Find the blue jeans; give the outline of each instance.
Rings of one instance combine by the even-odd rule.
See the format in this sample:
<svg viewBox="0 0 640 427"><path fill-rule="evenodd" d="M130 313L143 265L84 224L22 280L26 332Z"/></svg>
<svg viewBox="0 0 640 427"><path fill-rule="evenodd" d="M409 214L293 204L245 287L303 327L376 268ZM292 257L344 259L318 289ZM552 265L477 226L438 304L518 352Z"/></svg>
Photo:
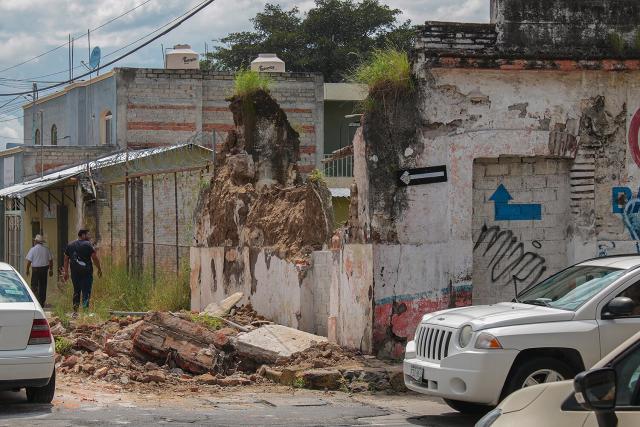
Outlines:
<svg viewBox="0 0 640 427"><path fill-rule="evenodd" d="M82 297L82 304L83 308L88 308L89 304L93 281L93 274L75 274L71 273L71 278L73 285L73 308L74 312L77 312L80 303L81 295Z"/></svg>

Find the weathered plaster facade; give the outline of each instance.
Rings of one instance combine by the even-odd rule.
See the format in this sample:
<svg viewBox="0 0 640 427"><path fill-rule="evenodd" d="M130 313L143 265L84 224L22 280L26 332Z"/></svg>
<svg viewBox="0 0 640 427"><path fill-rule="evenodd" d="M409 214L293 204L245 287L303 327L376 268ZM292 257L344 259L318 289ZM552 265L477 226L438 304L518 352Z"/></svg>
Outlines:
<svg viewBox="0 0 640 427"><path fill-rule="evenodd" d="M511 299L514 293L513 276L520 289L574 262L606 254L635 251L638 238L636 193L640 183L638 132L640 128L640 69L629 26L640 18L636 2L601 0L581 10L575 1L526 2L514 0L493 1L494 21L490 24L427 23L422 29L412 58L416 92L412 106L405 97L386 110L374 111L363 119L363 133L354 139L356 182L358 186L358 225L363 239L373 244L374 294L374 351L384 355L400 356L422 315L441 308ZM448 182L404 187L397 185L397 170L446 165ZM588 23L595 49L584 42L571 49L570 29ZM602 32L620 32L624 48L615 50L599 38ZM534 26L537 17L560 17L552 32ZM392 128L385 136L378 131L379 123L386 121ZM631 15L620 21L616 6ZM596 18L591 12L599 7L607 11ZM411 133L405 117L415 117ZM554 7L555 15L542 11Z"/></svg>

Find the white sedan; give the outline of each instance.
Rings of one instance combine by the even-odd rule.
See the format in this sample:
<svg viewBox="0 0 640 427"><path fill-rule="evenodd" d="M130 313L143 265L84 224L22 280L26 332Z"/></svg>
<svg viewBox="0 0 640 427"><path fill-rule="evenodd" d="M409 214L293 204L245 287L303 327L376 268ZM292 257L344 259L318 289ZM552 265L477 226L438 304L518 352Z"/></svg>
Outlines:
<svg viewBox="0 0 640 427"><path fill-rule="evenodd" d="M543 384L522 389L506 398L499 406L490 412L477 423L476 427L601 427L635 427L640 425L640 332L617 348L595 365L594 368L577 376L575 380Z"/></svg>
<svg viewBox="0 0 640 427"><path fill-rule="evenodd" d="M20 274L9 265L4 263L0 263L0 390L19 390L25 387L28 400L33 403L50 403L53 399L55 391L55 380L54 343L44 311Z"/></svg>

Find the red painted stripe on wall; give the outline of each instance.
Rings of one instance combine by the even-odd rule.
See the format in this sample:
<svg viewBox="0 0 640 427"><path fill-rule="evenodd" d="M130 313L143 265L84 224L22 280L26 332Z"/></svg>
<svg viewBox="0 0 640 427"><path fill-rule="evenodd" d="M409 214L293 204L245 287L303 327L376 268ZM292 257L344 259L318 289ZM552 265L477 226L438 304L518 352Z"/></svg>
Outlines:
<svg viewBox="0 0 640 427"><path fill-rule="evenodd" d="M310 173L315 169L315 165L300 165L299 164L298 169L301 173Z"/></svg>
<svg viewBox="0 0 640 427"><path fill-rule="evenodd" d="M191 105L179 105L165 104L161 105L141 104L133 104L131 103L127 105L127 109L137 109L160 110L195 110L195 106Z"/></svg>
<svg viewBox="0 0 640 427"><path fill-rule="evenodd" d="M162 122L127 122L127 130L158 130L181 131L195 131L196 127L195 123Z"/></svg>
<svg viewBox="0 0 640 427"><path fill-rule="evenodd" d="M212 106L206 106L208 107L203 107L203 111L210 112L226 112L230 111L228 107Z"/></svg>
<svg viewBox="0 0 640 427"><path fill-rule="evenodd" d="M235 129L235 126L231 124L209 123L205 123L207 124L203 124L203 131L217 131L228 132Z"/></svg>
<svg viewBox="0 0 640 427"><path fill-rule="evenodd" d="M302 154L314 154L316 151L316 146L312 145L313 146L302 146L299 148L299 152Z"/></svg>

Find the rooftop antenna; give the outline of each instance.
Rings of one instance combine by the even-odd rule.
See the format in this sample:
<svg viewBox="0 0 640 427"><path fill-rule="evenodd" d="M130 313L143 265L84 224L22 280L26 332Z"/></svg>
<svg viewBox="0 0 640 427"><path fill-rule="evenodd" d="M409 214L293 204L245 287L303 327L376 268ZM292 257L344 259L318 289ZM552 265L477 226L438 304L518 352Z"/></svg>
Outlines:
<svg viewBox="0 0 640 427"><path fill-rule="evenodd" d="M519 303L518 298L518 293L517 278L514 274L512 277L515 294L514 301L517 303Z"/></svg>

